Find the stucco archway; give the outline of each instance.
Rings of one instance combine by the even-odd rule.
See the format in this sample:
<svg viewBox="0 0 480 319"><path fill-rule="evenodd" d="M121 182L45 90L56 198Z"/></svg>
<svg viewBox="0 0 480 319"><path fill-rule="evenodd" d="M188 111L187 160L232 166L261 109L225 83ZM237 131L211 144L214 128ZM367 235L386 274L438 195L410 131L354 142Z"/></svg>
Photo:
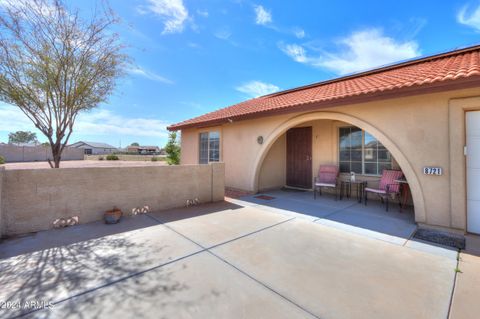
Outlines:
<svg viewBox="0 0 480 319"><path fill-rule="evenodd" d="M254 173L251 182L252 188L256 193L258 190L258 183L261 166L273 143L284 133L289 129L302 123L315 120L336 120L348 123L358 127L368 132L377 138L391 153L397 161L409 183L411 190L414 205L416 222L425 222L426 218L424 199L423 192L416 174L407 158L391 138L386 134L371 124L362 119L342 113L330 112L314 112L299 115L289 119L278 126L265 138L262 147L253 164L253 169Z"/></svg>

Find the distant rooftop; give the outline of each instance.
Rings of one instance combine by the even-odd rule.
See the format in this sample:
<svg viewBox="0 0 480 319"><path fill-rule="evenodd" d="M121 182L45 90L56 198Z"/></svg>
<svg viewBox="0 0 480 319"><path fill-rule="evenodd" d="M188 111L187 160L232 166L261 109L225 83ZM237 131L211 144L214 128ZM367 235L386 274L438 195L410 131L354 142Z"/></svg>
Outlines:
<svg viewBox="0 0 480 319"><path fill-rule="evenodd" d="M82 143L89 146L96 148L116 149L118 148L106 143L94 142L83 141L79 141L70 145L71 146L72 146L76 144Z"/></svg>

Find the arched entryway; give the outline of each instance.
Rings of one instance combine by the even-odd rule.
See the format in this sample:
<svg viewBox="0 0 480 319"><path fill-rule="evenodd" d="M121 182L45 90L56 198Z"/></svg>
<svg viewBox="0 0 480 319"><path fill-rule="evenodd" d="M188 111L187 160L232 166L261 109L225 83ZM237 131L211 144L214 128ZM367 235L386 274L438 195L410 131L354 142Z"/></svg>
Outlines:
<svg viewBox="0 0 480 319"><path fill-rule="evenodd" d="M303 123L318 120L334 120L348 123L368 132L372 135L386 147L397 161L405 176L408 181L412 193L412 197L415 210L415 222L425 222L425 209L423 193L417 176L410 163L393 139L372 124L362 119L347 114L332 112L313 112L296 116L289 119L275 128L269 135L264 137L264 142L260 151L257 155L253 164L252 187L253 191L258 191L259 180L259 176L263 161L277 139L288 130Z"/></svg>

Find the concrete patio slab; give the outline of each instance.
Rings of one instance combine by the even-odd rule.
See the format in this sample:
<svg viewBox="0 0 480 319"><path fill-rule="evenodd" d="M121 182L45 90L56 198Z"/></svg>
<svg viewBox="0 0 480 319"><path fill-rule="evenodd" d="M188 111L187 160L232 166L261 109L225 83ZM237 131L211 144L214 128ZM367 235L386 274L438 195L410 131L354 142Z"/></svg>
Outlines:
<svg viewBox="0 0 480 319"><path fill-rule="evenodd" d="M132 277L116 284L75 298L33 315L37 318L121 318L125 317L134 318L313 318L309 314L218 259L207 252L203 252L193 256L137 276Z"/></svg>
<svg viewBox="0 0 480 319"><path fill-rule="evenodd" d="M405 244L405 248L406 247L433 254L444 257L449 258L453 260L457 260L458 256L458 250L454 248L437 244L430 242L424 241L417 238L412 238Z"/></svg>
<svg viewBox="0 0 480 319"><path fill-rule="evenodd" d="M237 267L262 280L266 285L322 318L447 318L449 305L454 279L456 262L448 258L438 256L344 232L325 226L301 220L292 220L277 226L211 250Z"/></svg>
<svg viewBox="0 0 480 319"><path fill-rule="evenodd" d="M204 247L210 247L247 235L251 233L277 224L285 221L291 218L280 214L276 214L251 207L242 207L228 202L200 205L202 206L177 209L163 212L151 213L150 215L167 226L182 234L187 234L190 239Z"/></svg>
<svg viewBox="0 0 480 319"><path fill-rule="evenodd" d="M63 246L49 244L50 248L38 251L16 255L12 257L0 260L0 280L2 288L0 292L0 300L20 301L37 300L45 300L53 302L143 270L198 252L200 248L176 233L162 225L152 225L145 222L146 216L125 220L134 230L105 236L105 230L112 226L99 223L87 224L58 231L54 230L38 235L49 243L57 242L61 244L71 232L72 237L82 238L78 234L79 228L90 233L91 239ZM15 309L8 312L7 317L18 314ZM13 245L22 249L21 238ZM0 250L8 246L8 240L0 245ZM139 227L132 227L137 222ZM26 237L25 242L31 241ZM96 236L92 236L97 231Z"/></svg>
<svg viewBox="0 0 480 319"><path fill-rule="evenodd" d="M372 214L367 214L362 211L357 211L353 210L344 210L315 221L317 223L347 231L373 238L393 243L399 245L404 245L416 230L416 225L410 222L400 219L391 218L387 216Z"/></svg>
<svg viewBox="0 0 480 319"><path fill-rule="evenodd" d="M457 275L454 295L453 296L450 315L449 319L475 319L479 318L480 310L480 257L466 253L461 253L458 267L460 271Z"/></svg>

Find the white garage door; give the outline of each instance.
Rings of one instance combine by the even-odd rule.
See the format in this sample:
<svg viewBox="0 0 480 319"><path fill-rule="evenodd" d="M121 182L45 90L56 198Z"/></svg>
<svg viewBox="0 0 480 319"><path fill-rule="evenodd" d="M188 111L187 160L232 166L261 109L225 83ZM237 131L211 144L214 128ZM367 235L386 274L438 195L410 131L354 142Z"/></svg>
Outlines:
<svg viewBox="0 0 480 319"><path fill-rule="evenodd" d="M480 234L480 111L466 112L467 163L467 228L468 232Z"/></svg>

